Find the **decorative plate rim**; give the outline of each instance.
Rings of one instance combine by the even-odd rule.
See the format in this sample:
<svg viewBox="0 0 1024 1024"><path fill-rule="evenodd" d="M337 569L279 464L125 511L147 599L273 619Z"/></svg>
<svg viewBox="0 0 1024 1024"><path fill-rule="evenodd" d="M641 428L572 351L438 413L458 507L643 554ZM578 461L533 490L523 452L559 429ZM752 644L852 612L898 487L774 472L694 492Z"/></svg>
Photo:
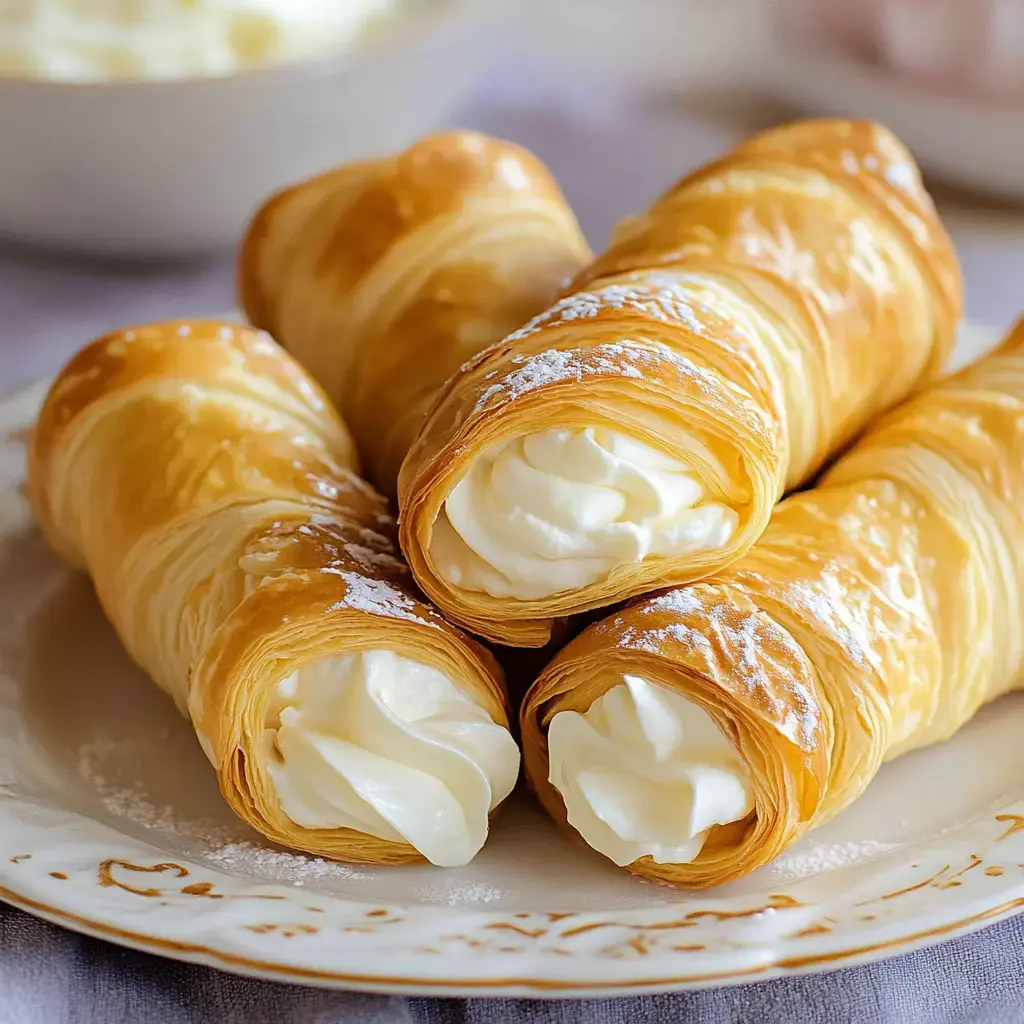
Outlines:
<svg viewBox="0 0 1024 1024"><path fill-rule="evenodd" d="M259 882L222 872L125 836L95 820L45 808L0 789L0 900L64 927L134 949L258 977L316 986L425 995L526 995L549 998L642 993L719 986L829 970L871 962L966 934L1014 915L1024 901L1024 800L993 813L989 839L978 843L976 819L915 850L919 860L878 874L883 892L848 892L849 906L889 909L836 935L820 923L835 918L835 900L812 903L784 893L711 898L681 893L678 904L600 912L497 911L413 904L384 907L309 889L298 895L285 884ZM261 925L220 915L213 929L219 939L185 937L180 926L197 931L195 903L198 899L271 901L278 911L260 914ZM723 929L724 943L669 945L658 940L668 934L705 939L727 919L756 921L746 941ZM551 934L562 942L600 932L619 940L597 951L591 942L575 955L538 942ZM533 949L505 946L482 949L466 935L484 935L495 928L535 944ZM418 951L395 944L403 939L421 943L429 932L441 943L458 939L458 949L421 946ZM36 832L51 841L41 853L9 853ZM282 936L314 919L309 931L293 956ZM155 900L168 910L163 928L152 926L154 906L130 906ZM395 970L368 969L385 948L392 953ZM366 949L366 938L405 921L408 926L384 934L385 944ZM55 829L70 829L69 845L51 844ZM794 929L771 927L795 910ZM33 823L9 810L32 808ZM462 976L452 976L451 955L459 958ZM464 935L443 935L448 926L463 928ZM908 850L878 861L905 859ZM300 922L295 911L300 903L307 912Z"/></svg>
<svg viewBox="0 0 1024 1024"><path fill-rule="evenodd" d="M746 895L680 894L676 902L604 911L497 910L468 905L380 904L248 877L203 862L203 855L181 856L78 812L46 804L23 779L0 777L0 900L70 929L135 949L257 977L316 986L427 995L568 997L621 995L727 985L852 966L903 953L995 923L1024 908L1024 800L1006 798L928 838L877 856L869 877L841 884L843 868ZM0 448L23 444L26 412L42 397L43 381L0 400Z"/></svg>
<svg viewBox="0 0 1024 1024"><path fill-rule="evenodd" d="M26 899L0 886L0 901L60 927L123 947L179 961L207 966L244 976L306 986L425 997L525 997L551 999L567 999L655 994L739 985L794 975L818 974L879 961L971 934L1015 915L1024 902L1024 896L1008 902L1006 909L998 907L951 924L878 945L801 959L798 969L782 961L740 972L647 978L626 982L604 982L542 979L515 975L477 980L377 975L352 975L337 971L321 972L282 963L252 960L224 953L212 947L176 945L155 936L129 932Z"/></svg>

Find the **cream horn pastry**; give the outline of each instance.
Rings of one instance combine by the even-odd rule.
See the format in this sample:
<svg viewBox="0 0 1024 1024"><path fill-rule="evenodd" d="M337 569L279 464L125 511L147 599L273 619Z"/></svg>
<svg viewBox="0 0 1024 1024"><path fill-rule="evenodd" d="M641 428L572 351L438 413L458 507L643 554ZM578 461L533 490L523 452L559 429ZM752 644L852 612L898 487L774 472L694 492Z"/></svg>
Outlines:
<svg viewBox="0 0 1024 1024"><path fill-rule="evenodd" d="M520 146L470 131L453 131L425 137L397 156L344 166L272 197L255 216L242 248L239 272L240 299L251 322L273 334L318 379L339 408L357 443L368 477L383 492L393 497L400 467L436 391L461 364L544 309L591 256L573 213L553 178L541 162Z"/></svg>
<svg viewBox="0 0 1024 1024"><path fill-rule="evenodd" d="M768 862L863 793L884 761L951 736L983 705L1024 683L1024 321L997 352L892 410L812 488L782 502L759 542L733 567L698 584L644 597L584 632L553 659L529 691L522 707L522 739L528 779L548 812L599 852L635 874L687 887L710 886L735 879Z"/></svg>
<svg viewBox="0 0 1024 1024"><path fill-rule="evenodd" d="M497 643L542 646L556 618L610 605L665 585L689 583L729 564L755 543L781 494L806 480L870 420L944 365L961 307L961 282L955 255L908 152L888 130L871 123L811 120L764 132L678 183L643 214L619 225L609 247L550 309L467 363L439 395L402 469L399 498L402 548L419 584L449 618Z"/></svg>
<svg viewBox="0 0 1024 1024"><path fill-rule="evenodd" d="M515 785L520 754L510 735L501 673L489 652L449 624L418 595L397 552L385 501L356 475L357 461L351 437L320 389L294 360L261 331L200 319L125 329L90 343L70 361L49 391L31 441L28 484L37 520L55 551L90 574L99 600L130 655L190 720L233 812L276 843L317 855L364 863L394 864L423 859L444 866L469 862L486 839L490 814Z"/></svg>

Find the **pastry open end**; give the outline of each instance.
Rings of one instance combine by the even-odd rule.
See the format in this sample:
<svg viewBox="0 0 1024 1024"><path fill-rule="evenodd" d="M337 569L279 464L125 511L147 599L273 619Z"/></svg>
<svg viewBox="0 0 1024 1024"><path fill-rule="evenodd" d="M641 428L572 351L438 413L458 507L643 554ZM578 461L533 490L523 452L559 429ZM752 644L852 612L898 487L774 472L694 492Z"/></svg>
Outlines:
<svg viewBox="0 0 1024 1024"><path fill-rule="evenodd" d="M922 392L886 416L812 488L781 503L761 540L732 568L698 584L642 598L582 633L552 660L526 696L520 717L528 781L551 816L632 873L686 887L704 887L733 880L764 864L861 795L884 761L954 734L983 705L1024 682L1024 365L1024 322L994 355ZM612 718L605 711L610 699L619 710Z"/></svg>
<svg viewBox="0 0 1024 1024"><path fill-rule="evenodd" d="M736 560L761 534L780 495L806 480L876 415L940 369L951 347L961 307L961 282L955 254L907 151L885 128L860 121L808 121L764 132L680 182L643 214L618 226L608 250L581 273L560 302L470 361L443 388L402 468L399 489L402 548L421 587L450 618L493 641L530 646L544 644L554 620L709 575Z"/></svg>
<svg viewBox="0 0 1024 1024"><path fill-rule="evenodd" d="M489 652L450 625L418 596L394 543L394 525L383 499L359 478L352 440L321 389L262 331L206 320L158 324L119 331L85 346L65 367L46 399L31 440L29 490L39 524L55 550L91 575L99 600L130 655L189 716L227 802L241 819L272 840L309 853L358 862L390 864L423 859L450 866L470 860L486 838L490 814L514 786L520 755L510 735L502 676Z"/></svg>
<svg viewBox="0 0 1024 1024"><path fill-rule="evenodd" d="M338 407L355 437L368 477L385 495L394 496L400 466L437 390L462 363L542 310L591 257L574 215L543 163L522 147L474 132L452 131L425 137L397 156L345 166L280 193L266 203L250 225L240 258L239 285L242 304L252 323L268 331L318 379Z"/></svg>

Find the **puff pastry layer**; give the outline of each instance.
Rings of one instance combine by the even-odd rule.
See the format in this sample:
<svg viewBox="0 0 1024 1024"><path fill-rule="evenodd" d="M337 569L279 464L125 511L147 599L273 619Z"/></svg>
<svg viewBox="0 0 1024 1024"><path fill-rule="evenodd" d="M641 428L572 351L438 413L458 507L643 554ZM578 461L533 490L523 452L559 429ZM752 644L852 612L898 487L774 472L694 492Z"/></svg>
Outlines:
<svg viewBox="0 0 1024 1024"><path fill-rule="evenodd" d="M754 809L739 820L709 828L699 853L688 863L658 863L647 855L627 865L633 873L682 886L709 886L737 878L764 864L861 794L885 760L952 735L983 705L1021 684L1024 652L1024 323L995 354L918 394L882 419L813 489L792 496L778 507L764 536L736 565L704 582L641 599L582 633L553 660L525 697L521 720L527 777L550 815L565 824L566 806L549 778L548 729L560 711L584 712L626 676L637 676L685 697L712 718L746 768ZM680 807L662 806L663 819L678 815ZM675 752L685 760L685 729Z"/></svg>
<svg viewBox="0 0 1024 1024"><path fill-rule="evenodd" d="M961 282L955 255L908 152L886 128L863 122L810 120L764 132L678 183L642 215L620 224L607 251L582 272L560 302L472 360L444 387L403 466L399 489L402 548L421 587L451 619L498 643L543 645L555 619L709 575L740 557L762 533L778 497L813 474L871 418L942 367L961 308ZM565 498L575 485L593 497L584 516L580 497ZM539 481L534 488L508 486L512 473Z"/></svg>
<svg viewBox="0 0 1024 1024"><path fill-rule="evenodd" d="M576 221L555 180L539 160L519 146L474 132L456 131L429 136L395 157L345 166L272 197L253 219L242 249L239 276L242 304L252 323L267 330L314 374L340 409L357 442L368 477L382 492L394 496L399 469L436 391L462 363L542 310L591 256Z"/></svg>
<svg viewBox="0 0 1024 1024"><path fill-rule="evenodd" d="M31 441L29 484L36 517L54 549L90 574L101 604L133 659L163 688L190 719L230 806L248 824L276 842L314 854L383 865L420 859L421 852L367 811L357 780L339 788L341 810L372 819L390 839L354 827L324 828L298 824L284 809L274 773L284 767L272 734L288 717L276 704L293 702L305 686L326 707L331 680L321 675L301 683L301 673L316 665L357 670L351 658L371 654L388 669L401 657L444 676L454 688L440 703L465 699L472 713L455 745L481 735L480 765L495 751L512 754L502 764L477 773L468 754L444 796L476 803L478 842L486 832L487 812L512 789L518 762L508 725L501 672L489 652L450 625L419 597L394 545L394 526L383 499L358 477L352 439L325 396L302 369L263 332L213 321L181 321L119 331L85 346L68 364L49 392ZM419 715L402 722L354 697L348 705L386 730L404 729L400 743L385 739L371 759L357 735L316 741L373 775L388 752L422 749ZM319 761L309 780L294 775L310 801L318 798ZM294 721L293 737L316 715L315 709ZM416 779L435 793L440 788L421 771ZM450 757L441 782L451 782ZM387 764L388 778L405 766Z"/></svg>

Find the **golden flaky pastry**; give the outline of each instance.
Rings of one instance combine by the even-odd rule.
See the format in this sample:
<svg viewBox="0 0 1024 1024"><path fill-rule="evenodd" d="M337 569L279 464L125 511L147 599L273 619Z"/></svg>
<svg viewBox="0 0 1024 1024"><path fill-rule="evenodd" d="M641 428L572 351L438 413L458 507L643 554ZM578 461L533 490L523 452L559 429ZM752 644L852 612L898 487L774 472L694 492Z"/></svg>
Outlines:
<svg viewBox="0 0 1024 1024"><path fill-rule="evenodd" d="M271 333L311 371L336 403L355 437L369 479L386 494L394 495L400 466L436 391L462 363L542 310L591 256L573 214L548 170L524 148L473 132L455 131L426 137L398 156L345 166L272 197L256 215L243 246L239 274L241 301L251 322Z"/></svg>
<svg viewBox="0 0 1024 1024"><path fill-rule="evenodd" d="M529 646L544 644L555 618L605 606L668 584L688 583L730 564L756 541L782 492L804 481L871 419L944 364L961 308L961 281L955 255L909 154L891 133L875 124L834 120L802 122L761 133L674 186L644 214L620 224L609 247L551 309L469 362L440 394L401 471L401 546L421 587L451 619L494 641Z"/></svg>
<svg viewBox="0 0 1024 1024"><path fill-rule="evenodd" d="M427 857L437 863L461 863L473 856L486 834L489 813L515 783L519 757L508 731L501 672L488 652L446 622L418 597L393 544L393 524L383 499L355 475L355 452L346 429L307 373L261 331L200 319L122 330L87 345L71 360L50 390L31 441L29 484L36 517L54 549L91 575L99 600L131 656L189 716L231 808L249 825L279 843L311 853L360 862L391 864Z"/></svg>
<svg viewBox="0 0 1024 1024"><path fill-rule="evenodd" d="M1021 684L1024 653L1021 630L1024 589L1024 321L998 351L889 413L814 488L783 501L759 543L731 569L700 584L646 597L584 632L555 658L530 690L522 710L524 756L530 781L550 815L565 825L568 812L613 859L633 842L659 849L685 846L671 824L699 819L688 863L640 857L627 865L636 874L688 887L726 883L764 864L860 795L885 760L952 735L985 703ZM609 746L597 746L617 729L594 703L629 678L610 703L633 707L635 730L621 728ZM632 810L609 812L624 792L647 794L659 816L640 823ZM671 734L644 710L658 705L684 726ZM594 825L590 812L600 806L615 836ZM705 808L690 808L702 788ZM701 733L707 717L718 726Z"/></svg>

